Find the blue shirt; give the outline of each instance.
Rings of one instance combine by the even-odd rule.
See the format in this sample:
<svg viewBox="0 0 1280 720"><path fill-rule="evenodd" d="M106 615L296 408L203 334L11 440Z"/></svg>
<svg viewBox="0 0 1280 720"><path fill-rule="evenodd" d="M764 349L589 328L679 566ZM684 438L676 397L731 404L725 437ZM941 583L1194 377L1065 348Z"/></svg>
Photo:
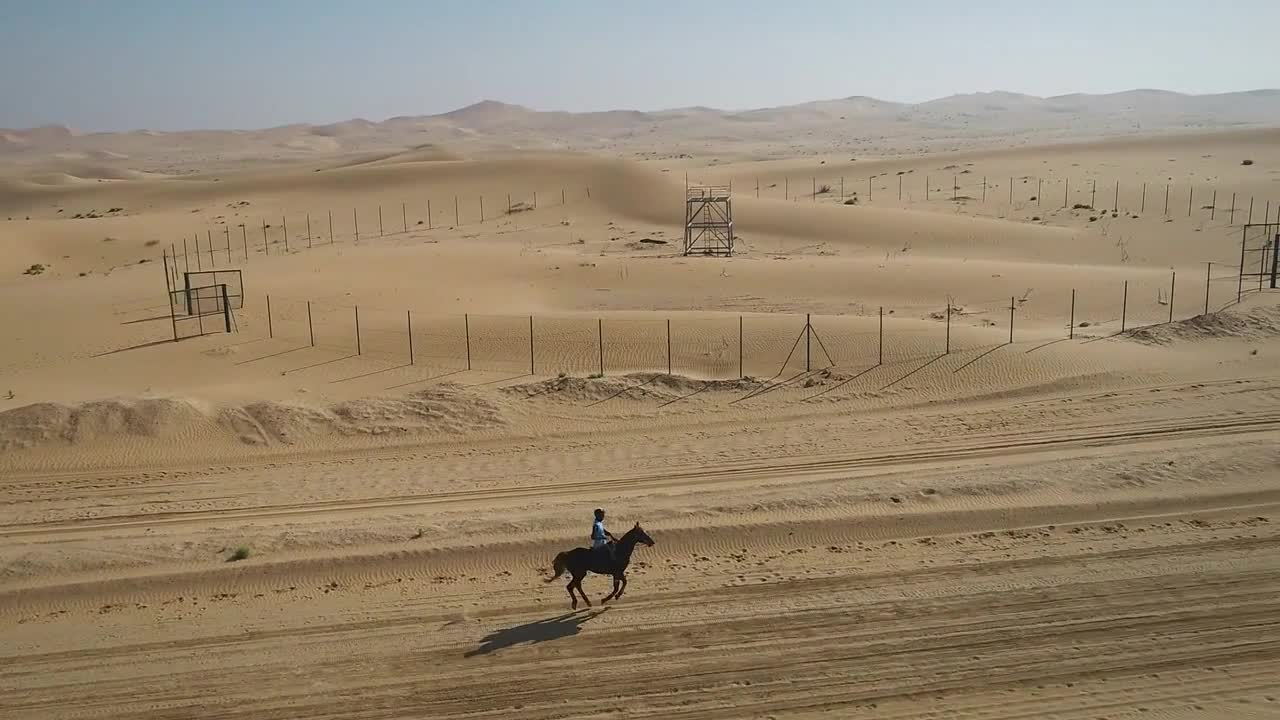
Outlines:
<svg viewBox="0 0 1280 720"><path fill-rule="evenodd" d="M607 543L603 521L597 519L593 524L591 536L593 543L593 548L597 548Z"/></svg>

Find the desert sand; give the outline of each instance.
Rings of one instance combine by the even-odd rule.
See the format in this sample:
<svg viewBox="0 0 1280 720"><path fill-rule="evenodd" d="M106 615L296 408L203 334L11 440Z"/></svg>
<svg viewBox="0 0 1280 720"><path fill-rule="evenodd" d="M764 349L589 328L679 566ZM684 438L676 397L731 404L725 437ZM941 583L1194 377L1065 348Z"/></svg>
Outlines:
<svg viewBox="0 0 1280 720"><path fill-rule="evenodd" d="M0 681L2 718L752 717L1231 718L1280 716L1280 297L1268 288L1269 239L1280 212L1280 91L1196 97L1138 92L1042 99L996 92L907 106L861 98L736 113L700 108L653 113L540 113L491 101L440 116L252 130L86 134L56 127L0 132ZM547 583L555 553L586 544L592 508L605 507L615 535L640 522L657 544L637 549L623 598L600 605L612 582L593 574L583 583L595 605L571 613L563 579ZM685 185L732 185L738 251L732 259L681 256ZM244 295L229 316L174 317L166 284L208 269L241 271Z"/></svg>

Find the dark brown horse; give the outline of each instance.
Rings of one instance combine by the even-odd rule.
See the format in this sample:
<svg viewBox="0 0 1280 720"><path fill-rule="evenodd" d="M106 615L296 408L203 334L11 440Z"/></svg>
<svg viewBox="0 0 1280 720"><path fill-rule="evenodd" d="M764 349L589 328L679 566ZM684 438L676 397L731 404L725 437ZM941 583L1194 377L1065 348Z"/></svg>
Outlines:
<svg viewBox="0 0 1280 720"><path fill-rule="evenodd" d="M613 591L600 602L605 603L622 595L627 583L625 572L637 543L653 546L654 542L637 523L612 548L612 554L604 550L580 547L557 554L553 563L554 575L545 582L551 582L560 577L567 569L572 577L567 586L574 611L579 607L575 588L589 608L592 604L580 585L587 572L612 576L614 580Z"/></svg>

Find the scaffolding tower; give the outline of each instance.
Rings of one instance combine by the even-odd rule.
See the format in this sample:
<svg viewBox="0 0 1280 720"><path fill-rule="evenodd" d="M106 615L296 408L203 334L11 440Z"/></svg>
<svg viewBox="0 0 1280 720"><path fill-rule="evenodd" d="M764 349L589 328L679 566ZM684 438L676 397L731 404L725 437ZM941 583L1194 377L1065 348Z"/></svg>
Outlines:
<svg viewBox="0 0 1280 720"><path fill-rule="evenodd" d="M684 255L732 256L734 249L734 239L730 188L726 186L698 186L686 188Z"/></svg>

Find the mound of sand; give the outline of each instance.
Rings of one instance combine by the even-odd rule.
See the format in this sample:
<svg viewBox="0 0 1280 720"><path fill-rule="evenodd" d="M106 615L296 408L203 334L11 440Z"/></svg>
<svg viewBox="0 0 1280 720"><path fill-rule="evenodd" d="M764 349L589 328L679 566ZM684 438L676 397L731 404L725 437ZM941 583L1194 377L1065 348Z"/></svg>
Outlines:
<svg viewBox="0 0 1280 720"><path fill-rule="evenodd" d="M0 413L0 450L5 451L55 445L74 445L127 437L165 438L177 436L182 430L205 421L208 416L194 404L184 400L164 398L160 399L104 400L69 406L56 403L36 403Z"/></svg>
<svg viewBox="0 0 1280 720"><path fill-rule="evenodd" d="M1132 339L1146 344L1167 345L1180 341L1191 341L1226 338L1259 340L1280 337L1280 305L1254 307L1244 312L1231 310L1194 317L1170 323L1136 329L1127 334Z"/></svg>
<svg viewBox="0 0 1280 720"><path fill-rule="evenodd" d="M327 408L317 408L274 402L256 403L239 408L225 408L219 419L224 426L234 430L239 440L251 444L291 444L327 436L398 436L466 433L502 427L508 423L500 405L455 385L443 385L400 398L366 398L340 403Z"/></svg>
<svg viewBox="0 0 1280 720"><path fill-rule="evenodd" d="M507 386L500 390L505 393L526 398L543 398L575 402L600 400L616 398L670 400L696 393L724 391L745 392L759 386L760 381L750 378L727 380L700 380L678 375L651 373L634 373L615 377L587 378L564 376L531 383Z"/></svg>
<svg viewBox="0 0 1280 720"><path fill-rule="evenodd" d="M80 445L131 440L170 440L182 437L220 436L253 445L287 444L327 437L398 436L466 433L504 426L508 422L499 404L455 386L442 386L399 398L365 398L320 408L274 402L261 402L248 405L212 408L192 400L173 398L111 399L70 406L57 403L36 403L0 413L0 451Z"/></svg>

